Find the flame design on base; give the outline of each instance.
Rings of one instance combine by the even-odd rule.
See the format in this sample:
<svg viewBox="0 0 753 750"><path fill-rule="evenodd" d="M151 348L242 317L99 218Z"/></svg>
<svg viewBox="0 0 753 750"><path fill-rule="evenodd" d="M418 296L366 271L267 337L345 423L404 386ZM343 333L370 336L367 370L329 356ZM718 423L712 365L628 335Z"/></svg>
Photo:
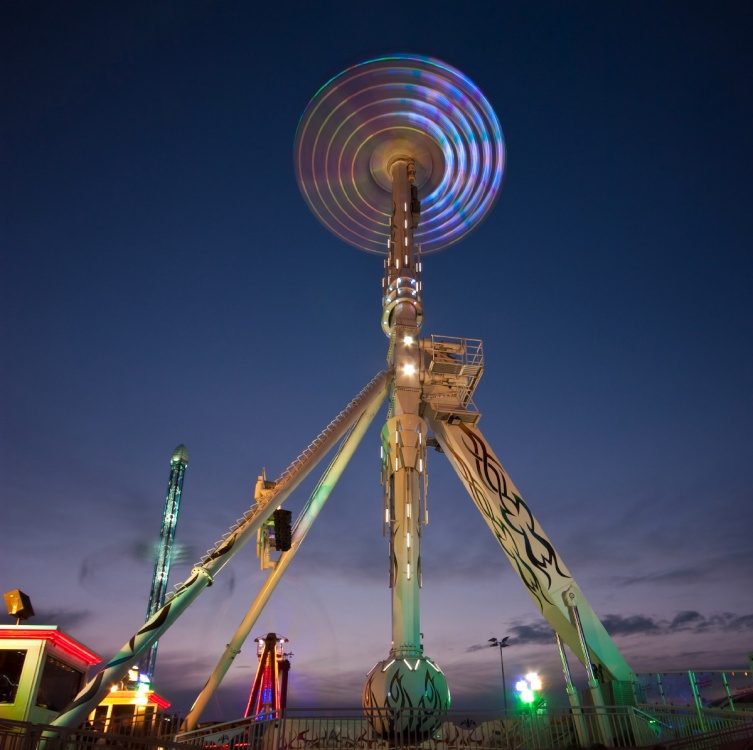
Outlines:
<svg viewBox="0 0 753 750"><path fill-rule="evenodd" d="M443 717L450 706L450 695L444 674L434 662L426 657L389 659L378 663L369 673L363 694L363 706L367 717L374 731L381 737L390 737L407 734L415 738L430 736L441 723Z"/></svg>

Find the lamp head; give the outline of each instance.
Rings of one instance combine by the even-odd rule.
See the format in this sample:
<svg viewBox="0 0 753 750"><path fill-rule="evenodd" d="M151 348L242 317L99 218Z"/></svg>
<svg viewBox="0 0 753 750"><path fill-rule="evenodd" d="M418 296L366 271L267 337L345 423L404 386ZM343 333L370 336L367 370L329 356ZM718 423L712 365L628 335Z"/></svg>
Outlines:
<svg viewBox="0 0 753 750"><path fill-rule="evenodd" d="M509 635L501 639L493 638L489 639L489 643L490 647L498 647L502 648L506 647L510 645L507 641L509 640Z"/></svg>

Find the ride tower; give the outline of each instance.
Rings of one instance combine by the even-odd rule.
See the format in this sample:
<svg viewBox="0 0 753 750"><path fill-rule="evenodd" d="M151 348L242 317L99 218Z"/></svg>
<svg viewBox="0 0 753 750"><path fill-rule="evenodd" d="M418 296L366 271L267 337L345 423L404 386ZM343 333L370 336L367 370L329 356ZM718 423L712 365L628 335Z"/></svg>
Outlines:
<svg viewBox="0 0 753 750"><path fill-rule="evenodd" d="M420 626L421 546L423 530L428 521L426 490L426 450L430 431L425 415L427 353L435 350L419 338L423 315L421 271L423 254L455 242L475 225L493 204L503 173L504 145L496 115L475 86L458 71L432 59L398 56L353 67L326 84L309 104L299 124L295 152L299 186L309 206L324 225L351 245L384 256L381 327L389 340L387 359L391 378L388 416L381 433L384 529L389 541L389 583L392 594L392 638L388 655L369 672L362 698L375 729L384 735L402 730L421 732L434 727L435 716L450 708L450 695L445 676L435 661L424 653ZM378 710L387 707L431 709L431 714L405 712L401 727L389 723Z"/></svg>
<svg viewBox="0 0 753 750"><path fill-rule="evenodd" d="M284 654L284 648L289 639L279 636L275 633L268 633L266 637L260 637L256 639L259 662L245 712L244 717L254 717L259 720L272 717L276 712L285 708L287 703L288 674L290 667L289 654Z"/></svg>
<svg viewBox="0 0 753 750"><path fill-rule="evenodd" d="M347 244L385 257L381 325L389 340L387 359L391 378L388 416L382 432L382 449L385 529L389 538L392 603L392 640L389 655L369 672L362 700L375 730L384 735L400 731L427 732L434 726L430 717L449 707L450 698L444 675L420 644L421 540L426 514L426 448L429 440L445 454L527 589L550 624L586 666L590 685L598 694L597 665L612 679L630 682L633 675L478 428L480 415L471 399L484 369L483 343L476 339L419 335L423 316L421 270L424 256L462 240L488 213L497 197L504 170L505 148L500 124L488 100L473 82L455 68L437 60L411 55L397 55L356 65L335 77L317 92L301 118L295 143L295 163L301 193L318 220ZM391 724L376 709L409 709Z"/></svg>
<svg viewBox="0 0 753 750"><path fill-rule="evenodd" d="M168 581L185 473L189 459L189 453L184 445L180 444L174 451L170 463L170 472L157 551L146 616L146 622L164 605ZM150 684L153 680L158 643L156 640L143 655L139 663L139 673L145 675Z"/></svg>
<svg viewBox="0 0 753 750"><path fill-rule="evenodd" d="M254 538L265 560L267 536L260 532L305 477L335 446L339 446L291 530L290 547L264 567L269 574L183 723L184 732L193 729L300 546L384 400L390 405L381 435L384 534L388 537L391 598L391 643L386 657L369 672L363 694L363 706L377 735L425 735L434 730L450 702L448 685L438 665L424 653L420 627L421 545L428 517L426 495L426 448L431 442L445 454L527 591L558 637L585 666L595 706L601 704L600 681L630 683L635 677L477 425L481 416L472 397L484 369L483 344L477 339L420 335L423 316L421 271L424 256L462 240L486 215L496 199L504 172L505 148L499 121L487 99L471 80L453 67L435 59L403 54L374 59L348 69L324 85L307 105L296 132L294 159L299 188L309 207L323 225L350 245L384 257L381 326L388 339L386 370L377 374L275 480L259 477L251 506L194 567L190 575L52 723L73 727L114 681L173 624L239 551Z"/></svg>

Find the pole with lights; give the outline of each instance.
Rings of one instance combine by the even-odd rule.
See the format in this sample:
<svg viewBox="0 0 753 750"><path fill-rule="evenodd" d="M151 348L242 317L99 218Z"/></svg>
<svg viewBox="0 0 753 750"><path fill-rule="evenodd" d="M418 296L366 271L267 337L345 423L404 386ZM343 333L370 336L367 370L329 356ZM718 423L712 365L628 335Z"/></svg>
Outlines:
<svg viewBox="0 0 753 750"><path fill-rule="evenodd" d="M508 643L509 635L501 639L493 638L489 639L489 643L490 647L499 647L501 664L502 682L503 704L505 713L506 715L508 709L507 698L505 673L504 666L503 649L511 644Z"/></svg>

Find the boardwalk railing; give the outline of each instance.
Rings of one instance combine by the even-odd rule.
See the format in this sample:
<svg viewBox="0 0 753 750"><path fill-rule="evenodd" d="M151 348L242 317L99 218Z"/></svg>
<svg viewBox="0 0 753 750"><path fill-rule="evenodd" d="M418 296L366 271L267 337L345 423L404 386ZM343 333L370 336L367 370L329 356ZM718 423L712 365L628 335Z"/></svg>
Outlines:
<svg viewBox="0 0 753 750"><path fill-rule="evenodd" d="M178 736L180 741L209 750L401 750L408 747L426 750L509 750L562 748L619 747L625 748L646 747L706 735L708 731L753 730L753 713L717 711L707 711L705 732L700 729L695 711L657 711L655 706L584 708L541 713L502 715L476 712L449 712L438 717L429 730L420 734L395 729L386 735L375 732L362 709L318 711L288 710L259 719L249 719L217 725ZM409 709L394 711L385 709L383 720L372 722L377 726L426 726L426 721L408 721Z"/></svg>
<svg viewBox="0 0 753 750"><path fill-rule="evenodd" d="M147 727L140 723L126 722L112 722L106 731L92 728L71 728L0 719L0 750L109 750L107 748L125 750L185 750L185 744L179 743L173 738L177 721L171 721L154 723ZM171 731L167 736L157 736L157 731Z"/></svg>
<svg viewBox="0 0 753 750"><path fill-rule="evenodd" d="M539 750L602 747L630 748L663 746L670 748L697 750L726 747L724 743L753 740L753 712L704 710L700 717L696 710L642 705L641 707L592 707L523 714L511 712L507 715L477 712L448 712L427 723L425 711L368 709L376 715L371 722L362 709L300 710L291 709L261 717L211 725L191 732L159 736L140 736L124 726L104 732L93 729L77 729L0 720L0 750L154 750L186 750L191 747L206 750L442 750ZM401 729L401 727L422 726L422 733ZM385 733L376 732L372 726L391 728Z"/></svg>

